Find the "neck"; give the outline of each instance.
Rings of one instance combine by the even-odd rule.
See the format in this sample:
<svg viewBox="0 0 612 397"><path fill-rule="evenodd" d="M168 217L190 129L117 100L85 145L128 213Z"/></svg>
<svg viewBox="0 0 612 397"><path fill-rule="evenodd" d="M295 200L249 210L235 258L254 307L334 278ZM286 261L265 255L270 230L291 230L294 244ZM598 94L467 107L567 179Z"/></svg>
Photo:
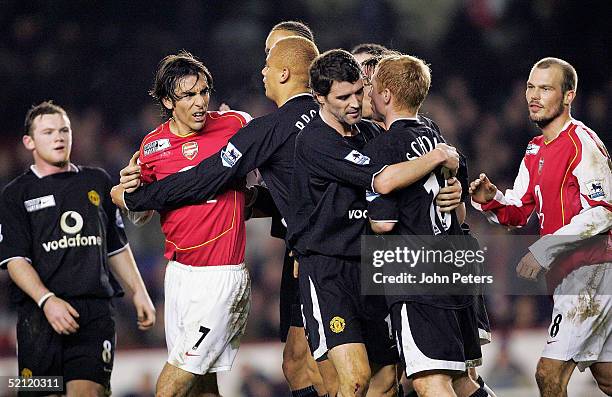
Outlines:
<svg viewBox="0 0 612 397"><path fill-rule="evenodd" d="M292 87L289 87L281 92L279 96L274 101L279 108L285 104L289 99L297 95L302 94L308 94L310 93L308 88L303 86L296 86Z"/></svg>
<svg viewBox="0 0 612 397"><path fill-rule="evenodd" d="M570 112L564 112L563 114L553 120L547 125L542 129L542 133L546 142L549 142L557 138L562 131L563 127L571 118Z"/></svg>
<svg viewBox="0 0 612 397"><path fill-rule="evenodd" d="M323 121L332 128L337 131L340 135L345 136L353 136L353 126L339 121L331 114L323 108L320 111L320 116Z"/></svg>
<svg viewBox="0 0 612 397"><path fill-rule="evenodd" d="M174 118L175 117L171 117L169 122L169 126L170 132L179 137L186 136L194 133L198 131L190 131L187 127L188 131L182 131L177 123ZM206 119L203 120L206 121Z"/></svg>
<svg viewBox="0 0 612 397"><path fill-rule="evenodd" d="M42 161L38 159L35 159L34 167L37 173L42 177L54 174L70 171L71 167L70 166L70 162L68 162L64 165L55 165Z"/></svg>
<svg viewBox="0 0 612 397"><path fill-rule="evenodd" d="M389 129L392 124L397 120L403 118L417 118L417 112L410 111L406 110L400 110L390 109L385 116L385 129Z"/></svg>

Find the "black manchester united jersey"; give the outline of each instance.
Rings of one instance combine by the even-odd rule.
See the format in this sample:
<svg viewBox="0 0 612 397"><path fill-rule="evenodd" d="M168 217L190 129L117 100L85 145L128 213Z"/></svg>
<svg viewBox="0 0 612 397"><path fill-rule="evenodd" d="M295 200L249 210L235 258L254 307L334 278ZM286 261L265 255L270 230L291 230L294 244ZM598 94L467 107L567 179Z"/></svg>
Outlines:
<svg viewBox="0 0 612 397"><path fill-rule="evenodd" d="M110 199L109 192L112 185L110 178L106 172L98 168L78 167L71 164L71 171L41 177L32 169L15 179L4 188L0 200L0 264L4 269L11 259L22 257L30 262L47 288L60 297L94 297L105 298L119 295L123 292L108 268L107 257L126 249L127 241L120 213ZM27 296L13 284L12 299L17 303Z"/></svg>
<svg viewBox="0 0 612 397"><path fill-rule="evenodd" d="M442 167L439 167L420 180L401 190L387 195L369 195L368 214L372 220L382 222L397 222L393 234L406 236L406 244L416 249L431 244L433 240L429 238L421 240L420 236L442 236L449 235L464 236L454 211L447 213L440 212L435 203L435 199L441 187L446 185L445 177L442 172ZM416 118L399 119L392 123L388 131L367 145L363 152L375 158L384 156L392 164L421 157L435 148L438 143L445 143L437 125L431 120L421 115ZM466 295L428 295L386 296L390 305L398 301L414 301L444 308L458 308L473 304L473 296L466 293ZM466 191L467 173L464 157L460 162L458 177ZM455 238L452 243L448 240L441 238L439 242L451 249L463 239Z"/></svg>
<svg viewBox="0 0 612 397"><path fill-rule="evenodd" d="M380 133L381 129L372 122L363 120L356 125L358 133L352 137L342 136L319 117L310 123L296 138L296 150L291 203L292 212L288 230L288 243L296 255L317 254L354 259L359 259L361 253L360 238L366 229L367 214L366 189L373 189L372 185L375 175L384 169L386 163L377 163L361 152L365 143L370 141Z"/></svg>

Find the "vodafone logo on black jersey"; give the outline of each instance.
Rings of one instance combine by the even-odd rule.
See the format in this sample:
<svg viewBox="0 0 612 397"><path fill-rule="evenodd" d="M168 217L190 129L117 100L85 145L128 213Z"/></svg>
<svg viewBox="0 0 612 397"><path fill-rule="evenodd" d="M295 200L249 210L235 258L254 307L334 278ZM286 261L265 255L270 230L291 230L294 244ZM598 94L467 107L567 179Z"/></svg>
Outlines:
<svg viewBox="0 0 612 397"><path fill-rule="evenodd" d="M357 209L353 209L348 211L348 215L349 219L362 219L367 218L368 214L367 208L366 210Z"/></svg>
<svg viewBox="0 0 612 397"><path fill-rule="evenodd" d="M65 233L69 235L73 235L71 238L66 235L57 240L41 243L46 252L56 251L60 249L65 249L83 246L102 246L102 238L99 236L81 236L80 233L84 224L84 221L81 215L75 211L65 211L60 218L60 229Z"/></svg>

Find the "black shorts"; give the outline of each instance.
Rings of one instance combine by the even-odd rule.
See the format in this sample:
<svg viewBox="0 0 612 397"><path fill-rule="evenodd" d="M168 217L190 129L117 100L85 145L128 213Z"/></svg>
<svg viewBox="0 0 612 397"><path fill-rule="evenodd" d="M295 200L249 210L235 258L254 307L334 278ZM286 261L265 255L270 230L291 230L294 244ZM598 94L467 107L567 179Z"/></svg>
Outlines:
<svg viewBox="0 0 612 397"><path fill-rule="evenodd" d="M475 306L477 313L477 321L480 344L483 345L487 344L491 342L491 329L487 312L485 302L484 296L480 295L477 299L476 306Z"/></svg>
<svg viewBox="0 0 612 397"><path fill-rule="evenodd" d="M289 251L287 249L285 254L281 281L280 294L280 325L279 334L281 342L286 343L289 327L304 327L301 311L300 303L298 279L293 276L294 258L289 256Z"/></svg>
<svg viewBox="0 0 612 397"><path fill-rule="evenodd" d="M382 365L397 363L399 359L395 343L385 318L387 314L386 306L375 305L370 301L370 297L361 295L360 280L360 262L344 260L332 257L316 255L300 257L299 275L300 293L309 345L314 358L318 360L325 359L327 351L336 346L351 343L365 343L370 361Z"/></svg>
<svg viewBox="0 0 612 397"><path fill-rule="evenodd" d="M48 322L43 312L34 302L29 300L21 304L18 309L17 333L19 374L30 374L34 376L63 376L65 393L65 384L72 380L89 380L100 384L110 391L110 380L115 351L115 322L113 316L113 307L110 299L66 299L76 310L79 314L77 321L79 328L75 334L67 335L61 335L56 333ZM23 395L46 395L51 392L43 392Z"/></svg>
<svg viewBox="0 0 612 397"><path fill-rule="evenodd" d="M474 305L460 309L446 309L413 302L398 302L391 307L391 316L394 333L398 342L401 358L406 367L406 373L408 377L419 372L433 370L464 371L469 367L480 365L482 358L478 336L476 313Z"/></svg>

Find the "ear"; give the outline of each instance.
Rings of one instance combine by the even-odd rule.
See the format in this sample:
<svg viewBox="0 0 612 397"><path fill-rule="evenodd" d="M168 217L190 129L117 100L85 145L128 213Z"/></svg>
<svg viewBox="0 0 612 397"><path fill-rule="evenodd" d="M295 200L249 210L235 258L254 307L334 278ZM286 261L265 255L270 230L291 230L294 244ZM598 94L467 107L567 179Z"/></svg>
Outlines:
<svg viewBox="0 0 612 397"><path fill-rule="evenodd" d="M26 134L22 138L22 142L26 149L32 151L35 149L35 143L32 137L31 136Z"/></svg>
<svg viewBox="0 0 612 397"><path fill-rule="evenodd" d="M575 92L574 90L570 90L565 93L565 94L563 102L565 106L569 106L572 102L575 97Z"/></svg>
<svg viewBox="0 0 612 397"><path fill-rule="evenodd" d="M165 97L163 98L162 99L162 103L165 108L169 110L173 110L174 109L174 105L172 100L170 98L166 97Z"/></svg>
<svg viewBox="0 0 612 397"><path fill-rule="evenodd" d="M289 79L290 75L290 70L284 67L280 76L280 83L283 84Z"/></svg>
<svg viewBox="0 0 612 397"><path fill-rule="evenodd" d="M325 101L325 96L323 95L318 94L314 93L314 94L316 100L319 105L323 105Z"/></svg>
<svg viewBox="0 0 612 397"><path fill-rule="evenodd" d="M385 104L389 104L391 100L391 93L389 89L387 88L385 88L382 92L382 96L384 100Z"/></svg>

